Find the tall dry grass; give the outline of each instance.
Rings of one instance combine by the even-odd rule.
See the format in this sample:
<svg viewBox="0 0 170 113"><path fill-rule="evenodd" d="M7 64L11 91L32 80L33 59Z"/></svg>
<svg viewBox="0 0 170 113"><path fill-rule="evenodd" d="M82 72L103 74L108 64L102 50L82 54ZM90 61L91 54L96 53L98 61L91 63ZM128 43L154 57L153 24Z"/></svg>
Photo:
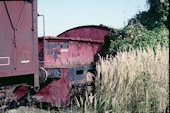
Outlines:
<svg viewBox="0 0 170 113"><path fill-rule="evenodd" d="M85 110L87 112L106 113L113 112L117 113L140 112L165 112L166 109L169 103L168 92L169 91L168 87L169 83L168 79L169 75L169 50L162 48L158 47L156 51L156 56L153 51L153 50L148 48L147 52L140 50L133 50L129 52L119 52L116 57L112 57L101 58L97 65L96 69L98 74L96 78L96 94L86 101ZM93 102L89 101L93 99Z"/></svg>

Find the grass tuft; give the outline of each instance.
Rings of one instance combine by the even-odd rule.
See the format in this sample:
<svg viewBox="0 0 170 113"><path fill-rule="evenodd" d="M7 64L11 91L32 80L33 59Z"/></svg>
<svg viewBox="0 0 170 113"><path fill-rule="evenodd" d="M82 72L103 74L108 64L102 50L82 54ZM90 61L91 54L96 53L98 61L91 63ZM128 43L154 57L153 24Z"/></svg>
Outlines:
<svg viewBox="0 0 170 113"><path fill-rule="evenodd" d="M110 56L110 57L103 58L101 57L96 67L97 71L96 82L96 93L93 97L94 101L93 105L86 107L86 112L93 112L102 113L106 112L108 113L112 112L116 113L127 112L165 112L168 105L169 100L168 96L169 88L168 90L169 64L169 51L164 48L158 47L155 54L152 49L148 48L147 51L140 49L127 52L120 52L114 57Z"/></svg>

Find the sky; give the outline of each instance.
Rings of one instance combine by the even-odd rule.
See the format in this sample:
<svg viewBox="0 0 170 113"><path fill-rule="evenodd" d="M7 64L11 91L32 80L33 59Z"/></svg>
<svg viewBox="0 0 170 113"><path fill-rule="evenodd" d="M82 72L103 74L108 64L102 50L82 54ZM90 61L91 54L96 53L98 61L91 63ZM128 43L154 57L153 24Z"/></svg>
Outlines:
<svg viewBox="0 0 170 113"><path fill-rule="evenodd" d="M141 11L145 11L149 8L146 4L146 0L38 0L38 12L39 14L43 14L45 17L45 35L48 36L56 36L61 33L69 29L80 26L89 25L98 25L102 24L108 26L118 29L120 29L127 25L129 19L135 16L135 14L139 13ZM43 26L42 17L38 17L38 36L43 36Z"/></svg>

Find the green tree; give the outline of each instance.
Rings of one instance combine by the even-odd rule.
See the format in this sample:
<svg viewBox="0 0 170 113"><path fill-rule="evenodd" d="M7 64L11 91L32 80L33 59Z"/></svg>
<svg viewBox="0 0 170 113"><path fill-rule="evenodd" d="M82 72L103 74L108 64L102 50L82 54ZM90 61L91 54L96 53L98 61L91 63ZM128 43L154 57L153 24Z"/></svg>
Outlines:
<svg viewBox="0 0 170 113"><path fill-rule="evenodd" d="M105 49L107 54L110 54L115 55L118 51L122 51L126 50L128 51L133 48L133 49L140 48L140 47L143 49L147 48L148 46L154 49L154 51L159 43L161 46L165 45L163 46L169 47L169 25L168 27L169 21L169 1L167 0L148 0L147 3L149 6L150 7L148 11L141 12L134 17L135 18L130 19L127 26L120 30L115 30L115 34L114 34L110 36L106 36L105 41L106 42L105 45L107 45ZM110 44L107 43L109 42Z"/></svg>

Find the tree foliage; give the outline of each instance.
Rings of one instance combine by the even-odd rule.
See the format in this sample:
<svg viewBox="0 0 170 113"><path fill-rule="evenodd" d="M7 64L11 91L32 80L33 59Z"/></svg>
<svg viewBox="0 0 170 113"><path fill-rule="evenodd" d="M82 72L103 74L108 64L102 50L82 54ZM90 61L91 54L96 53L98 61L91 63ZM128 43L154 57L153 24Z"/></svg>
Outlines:
<svg viewBox="0 0 170 113"><path fill-rule="evenodd" d="M163 24L167 26L165 27L170 27L168 26L169 24L169 1L167 0L147 0L147 4L148 4L150 8L149 9L147 12L142 12L136 15L136 17L141 23L141 24L145 26L149 29L150 29L163 25Z"/></svg>
<svg viewBox="0 0 170 113"><path fill-rule="evenodd" d="M168 28L169 20L169 11L168 13L169 7L169 1L167 0L148 0L147 2L150 7L148 11L142 12L141 12L135 16L135 18L130 19L127 26L120 30L115 30L116 33L110 36L106 36L105 41L106 42L105 47L106 53L108 53L114 55L119 51L129 50L133 48L134 49L135 47L135 49L140 47L144 49L148 47L148 46L154 49L154 51L159 43L161 46L165 45L163 46L169 47L169 26Z"/></svg>

